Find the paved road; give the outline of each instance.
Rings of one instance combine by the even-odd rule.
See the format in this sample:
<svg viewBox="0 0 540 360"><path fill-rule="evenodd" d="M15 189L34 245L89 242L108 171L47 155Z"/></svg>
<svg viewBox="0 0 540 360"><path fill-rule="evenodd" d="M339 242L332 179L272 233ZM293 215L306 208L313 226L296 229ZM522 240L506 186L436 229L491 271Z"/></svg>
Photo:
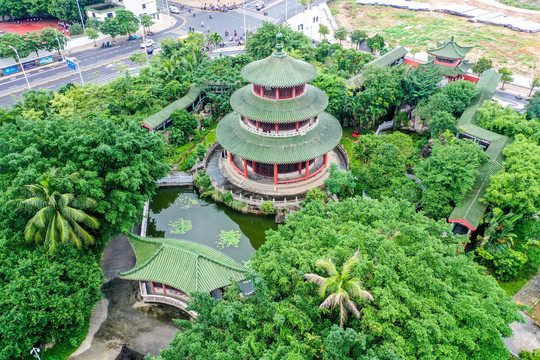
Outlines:
<svg viewBox="0 0 540 360"><path fill-rule="evenodd" d="M141 50L142 37L132 41L119 42L111 48L94 48L73 54L80 62L83 78L85 82L107 83L122 74L113 63L114 61L127 68L133 74L138 72L139 66L129 60L129 55ZM170 28L160 32L151 38L157 42L165 37L186 35L190 26L201 32L208 33L207 27L210 27L210 32L217 32L223 36L226 30L232 33L236 29L240 37L243 33L244 21L244 9L239 9L225 13L192 9L190 13L187 8L176 15L178 22ZM279 23L285 21L285 10L288 9L288 18L303 10L299 0L279 0L266 2L268 16L264 16L262 12L255 9L256 0L247 0L245 8L245 22L247 30L252 30L261 26L263 20ZM58 63L51 66L38 69L27 73L31 88L43 88L56 90L60 85L71 82L76 83L81 83L79 74L62 63ZM12 77L0 78L0 106L8 106L14 104L17 98L28 87L22 73ZM226 39L226 46L236 45ZM205 23L201 28L201 21ZM175 2L170 1L171 6Z"/></svg>
<svg viewBox="0 0 540 360"><path fill-rule="evenodd" d="M525 107L527 104L527 100L524 96L529 94L525 92L520 100L513 94L508 93L497 90L494 94L493 98L498 98L501 103L509 106L515 109L521 113L525 113Z"/></svg>

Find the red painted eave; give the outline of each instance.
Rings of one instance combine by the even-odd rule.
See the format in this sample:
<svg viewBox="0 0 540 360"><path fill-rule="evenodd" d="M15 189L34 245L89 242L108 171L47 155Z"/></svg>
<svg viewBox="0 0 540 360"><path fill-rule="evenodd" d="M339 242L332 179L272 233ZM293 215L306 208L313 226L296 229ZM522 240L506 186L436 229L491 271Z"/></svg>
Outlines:
<svg viewBox="0 0 540 360"><path fill-rule="evenodd" d="M449 219L448 222L453 223L459 223L464 226L471 230L471 231L475 231L477 229L473 227L465 220L463 219Z"/></svg>

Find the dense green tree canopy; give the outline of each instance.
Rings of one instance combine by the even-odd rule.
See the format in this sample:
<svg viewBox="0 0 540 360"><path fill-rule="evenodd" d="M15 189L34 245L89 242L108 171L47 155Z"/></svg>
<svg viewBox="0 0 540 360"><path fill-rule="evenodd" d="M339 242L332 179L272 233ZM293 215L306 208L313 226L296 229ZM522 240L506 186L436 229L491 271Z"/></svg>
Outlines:
<svg viewBox="0 0 540 360"><path fill-rule="evenodd" d="M252 267L261 274L268 287L268 292L259 282L255 284L255 296L242 298L229 293L226 300L215 300L206 295L197 295L193 309L202 315L194 321L180 323L187 331L178 333L169 350L161 352L164 360L174 360L188 357L192 359L357 359L364 360L469 359L478 360L493 359L508 360L508 352L501 337L512 334L508 324L519 319L516 306L485 270L459 251L464 238L450 236L448 224L431 220L416 212L413 206L405 202L386 199L380 202L369 198L348 199L339 203L324 204L315 200L306 205L305 209L291 214L284 226L268 233L266 242L252 257ZM373 295L374 300L360 309L361 319L351 317L346 329L338 329L339 316L331 316L330 310L318 308L321 301L316 285L303 279L305 273L325 274L315 267L316 259L329 258L341 264L358 250L362 255L351 275L363 282L363 287Z"/></svg>
<svg viewBox="0 0 540 360"><path fill-rule="evenodd" d="M53 166L58 167L64 174L79 173L72 186L67 184L65 188L59 190L92 197L98 204L94 209L106 235L108 231L129 230L134 221L140 218L140 212L144 203L155 191L155 180L165 175L168 167L161 162L162 143L160 137L150 134L136 126L121 126L108 119L97 117L64 119L58 116L50 116L44 119L30 120L21 118L14 124L4 124L0 130L0 143L9 145L0 147L0 166L3 170L0 176L0 188L16 187L35 182L39 176Z"/></svg>
<svg viewBox="0 0 540 360"><path fill-rule="evenodd" d="M478 173L477 167L488 158L480 146L472 142L453 139L448 144L444 144L440 141L436 141L433 146L431 156L419 162L415 169L416 176L421 180L421 185L425 188L422 193L422 205L426 213L435 218L442 218L449 215L453 207L461 202L466 192L471 188Z"/></svg>
<svg viewBox="0 0 540 360"><path fill-rule="evenodd" d="M506 147L503 151L506 157L503 163L503 170L491 177L489 186L487 190L485 198L496 206L506 211L516 214L532 214L540 210L540 146L535 142L519 134L514 143Z"/></svg>
<svg viewBox="0 0 540 360"><path fill-rule="evenodd" d="M536 118L528 120L525 114L520 114L515 110L510 107L503 108L497 103L489 101L485 101L483 105L476 111L476 119L479 125L485 128L493 131L513 138L520 134L524 135L540 144L540 119Z"/></svg>
<svg viewBox="0 0 540 360"><path fill-rule="evenodd" d="M256 60L264 58L272 54L275 49L276 43L276 36L279 31L283 36L284 48L287 52L291 49L299 50L303 48L308 48L312 47L312 41L301 32L292 31L292 29L287 25L282 24L278 26L268 21L263 21L262 26L255 32L249 32L247 35L246 52Z"/></svg>

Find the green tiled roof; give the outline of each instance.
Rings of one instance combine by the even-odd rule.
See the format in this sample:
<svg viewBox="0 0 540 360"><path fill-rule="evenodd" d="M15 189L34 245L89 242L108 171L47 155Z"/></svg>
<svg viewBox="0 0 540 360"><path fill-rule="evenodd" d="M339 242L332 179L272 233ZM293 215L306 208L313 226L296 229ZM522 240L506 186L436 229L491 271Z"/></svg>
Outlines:
<svg viewBox="0 0 540 360"><path fill-rule="evenodd" d="M439 64L434 64L434 58L430 56L428 62L424 64L419 64L419 67L424 68L436 68L440 75L451 76L463 75L467 73L467 72L474 64L467 61L468 60L462 61L457 67L443 65Z"/></svg>
<svg viewBox="0 0 540 360"><path fill-rule="evenodd" d="M145 126L151 129L155 129L161 125L169 119L171 114L176 110L180 110L185 108L194 102L204 88L204 86L199 86L191 85L188 90L187 94L183 97L173 102L164 108L160 111L150 116L143 122L142 126Z"/></svg>
<svg viewBox="0 0 540 360"><path fill-rule="evenodd" d="M267 58L249 63L242 70L242 75L247 82L270 87L291 87L311 82L317 75L317 69L312 65L304 61L295 59L289 56L283 51L282 37L280 33L276 37L276 51Z"/></svg>
<svg viewBox="0 0 540 360"><path fill-rule="evenodd" d="M319 114L326 109L328 102L328 97L322 90L307 84L305 93L298 97L292 99L280 100L273 100L263 98L254 94L250 84L234 92L230 100L231 107L239 114L254 120L277 123L292 122L311 118Z"/></svg>
<svg viewBox="0 0 540 360"><path fill-rule="evenodd" d="M261 136L250 132L241 126L239 114L233 113L229 114L219 122L217 129L217 140L224 148L234 154L246 159L264 163L292 163L310 160L323 155L334 149L340 141L342 133L338 120L328 113L324 112L319 115L318 124L305 135L282 138Z"/></svg>
<svg viewBox="0 0 540 360"><path fill-rule="evenodd" d="M189 294L196 291L210 292L214 290L231 284L233 280L238 282L246 280L245 274L247 270L228 256L217 250L194 242L175 239L142 238L129 234L129 239L136 256L136 263L134 268L120 274L120 278L141 281L151 281L163 283Z"/></svg>
<svg viewBox="0 0 540 360"><path fill-rule="evenodd" d="M382 66L388 66L393 63L400 58L405 56L408 51L403 47L397 47L388 52L381 56L365 64L363 68L373 65ZM346 82L346 86L352 88L357 88L361 87L362 83L362 72L350 78Z"/></svg>
<svg viewBox="0 0 540 360"><path fill-rule="evenodd" d="M433 49L428 49L426 53L436 56L449 59L463 59L466 55L473 47L466 47L458 45L454 40L453 36L450 41L444 44L438 43L437 48Z"/></svg>
<svg viewBox="0 0 540 360"><path fill-rule="evenodd" d="M479 127L476 123L476 111L486 100L490 100L500 80L500 75L494 70L489 70L484 72L476 86L479 93L472 101L470 105L466 108L458 122L460 132L491 143L486 151L489 160L478 168L479 173L472 188L468 192L463 200L453 211L447 220L454 222L460 222L469 227L473 230L477 228L484 215L487 205L480 202L485 193L488 186L490 177L502 168L503 154L502 152L504 148L512 139Z"/></svg>

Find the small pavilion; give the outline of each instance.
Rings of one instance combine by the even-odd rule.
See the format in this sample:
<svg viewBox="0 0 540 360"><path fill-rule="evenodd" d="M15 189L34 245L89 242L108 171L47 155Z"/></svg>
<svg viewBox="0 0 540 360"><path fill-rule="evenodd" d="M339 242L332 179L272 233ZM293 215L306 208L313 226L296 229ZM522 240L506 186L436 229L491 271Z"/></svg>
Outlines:
<svg viewBox="0 0 540 360"><path fill-rule="evenodd" d="M437 68L441 75L448 79L449 82L457 80L464 79L464 77L474 64L465 59L466 54L474 47L467 47L459 45L454 40L453 36L449 42L443 43L437 42L437 47L434 49L428 49L427 52L429 55L427 63L418 65L423 68Z"/></svg>
<svg viewBox="0 0 540 360"><path fill-rule="evenodd" d="M228 256L217 250L204 245L189 241L174 239L142 238L130 234L128 238L136 256L136 263L133 269L119 274L120 278L139 281L139 286L143 301L165 303L184 309L190 299L189 294L195 291L212 292L218 289L223 289L234 281L239 282L246 280L246 269ZM191 315L197 315L191 311Z"/></svg>
<svg viewBox="0 0 540 360"><path fill-rule="evenodd" d="M276 49L269 57L246 65L242 70L242 77L251 84L236 91L229 101L234 111L219 122L217 129L217 140L227 153L225 177L229 172L248 181L244 183L283 185L300 183L312 178L325 170L332 159L329 155L339 143L342 133L340 124L334 117L324 111L328 104L328 96L321 90L308 84L317 76L317 69L309 63L292 58L283 49L283 37L278 33Z"/></svg>

